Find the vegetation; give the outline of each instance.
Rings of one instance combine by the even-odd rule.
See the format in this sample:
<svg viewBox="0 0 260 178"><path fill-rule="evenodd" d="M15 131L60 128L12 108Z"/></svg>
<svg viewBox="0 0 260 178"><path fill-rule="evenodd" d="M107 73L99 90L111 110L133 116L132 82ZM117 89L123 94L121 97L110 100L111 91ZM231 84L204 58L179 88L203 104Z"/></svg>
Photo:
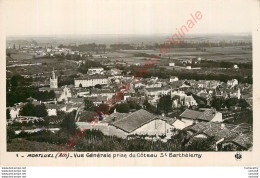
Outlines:
<svg viewBox="0 0 260 178"><path fill-rule="evenodd" d="M74 148L70 149L70 151L184 151L186 150L191 151L195 151L199 145L203 145L200 147L200 151L210 151L211 146L206 144L211 143L208 141L202 141L196 144L194 143L188 146L185 144L189 141L187 138L187 133L183 131L179 131L178 133L165 143L158 140L156 141L147 140L140 137L138 138L124 139L113 136L109 136L103 135L103 133L99 131L95 130L86 130L86 134L80 138L80 139L76 137L75 144ZM32 134L25 133L21 133L15 137L19 138L23 138L26 140L48 144L52 145L54 144L58 146L52 150L52 151L56 151L59 144L65 144L68 139L72 137L74 133L67 134L65 130L57 132L58 133L53 133L49 131L41 131L37 133L30 133ZM33 146L30 151L37 151ZM8 144L8 149L14 145ZM22 149L18 151L23 151Z"/></svg>
<svg viewBox="0 0 260 178"><path fill-rule="evenodd" d="M31 84L32 81L29 79L25 79L24 77L18 75L14 76L9 80L7 80L7 84L6 88L7 94L6 92L7 104L6 104L8 108L8 106L12 106L16 103L23 102L27 102L27 98L31 97L36 99L39 101L46 101L51 100L55 98L55 93L52 89L50 92L46 91L39 91L37 87L32 87Z"/></svg>
<svg viewBox="0 0 260 178"><path fill-rule="evenodd" d="M162 96L159 100L158 106L159 110L160 111L167 114L169 112L173 110L172 104L173 102L170 95L166 95Z"/></svg>
<svg viewBox="0 0 260 178"><path fill-rule="evenodd" d="M19 112L19 115L24 116L31 116L42 117L46 117L48 115L46 107L43 103L39 105L36 105L36 106L31 103L28 103L24 105Z"/></svg>

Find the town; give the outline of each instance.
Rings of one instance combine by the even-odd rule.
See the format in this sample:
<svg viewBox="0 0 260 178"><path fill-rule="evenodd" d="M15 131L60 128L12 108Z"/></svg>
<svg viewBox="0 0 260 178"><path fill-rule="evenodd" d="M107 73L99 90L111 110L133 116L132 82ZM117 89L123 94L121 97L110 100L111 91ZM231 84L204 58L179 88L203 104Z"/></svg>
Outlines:
<svg viewBox="0 0 260 178"><path fill-rule="evenodd" d="M252 95L253 91L252 72L252 42L250 38L242 37L238 38L231 36L219 37L207 37L203 40L186 36L179 45L169 49L166 55L160 55L160 47L163 42L164 36L160 40L151 42L148 38L133 39L131 43L122 42L118 43L106 42L98 44L78 40L52 39L41 39L37 42L33 39L7 39L6 60L6 103L7 133L7 151L58 151L85 151L250 151L253 147L253 117L252 110L253 104ZM79 128L85 131L84 135L74 135ZM109 105L106 111L99 109ZM156 62L150 61L152 57L156 58ZM128 88L124 89L127 83Z"/></svg>

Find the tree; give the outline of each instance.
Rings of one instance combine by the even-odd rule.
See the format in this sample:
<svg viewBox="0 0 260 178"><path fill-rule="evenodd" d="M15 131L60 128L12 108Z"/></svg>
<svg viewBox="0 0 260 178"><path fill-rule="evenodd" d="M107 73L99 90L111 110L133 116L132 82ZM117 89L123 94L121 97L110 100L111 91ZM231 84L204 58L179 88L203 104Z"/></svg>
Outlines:
<svg viewBox="0 0 260 178"><path fill-rule="evenodd" d="M230 98L225 101L227 107L230 108L232 106L234 106L238 105L238 99L236 98Z"/></svg>
<svg viewBox="0 0 260 178"><path fill-rule="evenodd" d="M8 109L6 109L6 118L7 120L11 118L10 114L10 110Z"/></svg>
<svg viewBox="0 0 260 178"><path fill-rule="evenodd" d="M36 106L36 110L38 110L38 114L36 111L36 116L39 117L46 117L48 114L46 106L42 103L41 105Z"/></svg>
<svg viewBox="0 0 260 178"><path fill-rule="evenodd" d="M122 103L124 104L117 104L116 106L116 110L121 113L129 113L130 109L128 104L126 103Z"/></svg>
<svg viewBox="0 0 260 178"><path fill-rule="evenodd" d="M159 110L165 112L163 113L167 113L173 110L172 105L172 100L170 95L166 95L162 96L159 100L158 106Z"/></svg>
<svg viewBox="0 0 260 178"><path fill-rule="evenodd" d="M95 84L95 88L102 89L102 86L99 84L97 84L96 86Z"/></svg>
<svg viewBox="0 0 260 178"><path fill-rule="evenodd" d="M84 99L85 107L84 109L89 111L93 111L94 110L94 106L93 102L88 99Z"/></svg>
<svg viewBox="0 0 260 178"><path fill-rule="evenodd" d="M43 103L41 105L37 105L35 106L31 103L27 103L27 104L23 106L21 110L19 112L20 115L23 116L31 116L42 117L46 117L48 114L46 107Z"/></svg>
<svg viewBox="0 0 260 178"><path fill-rule="evenodd" d="M74 134L74 132L76 129L75 116L75 112L73 112L66 114L66 115L62 122L61 123L61 130L64 132L68 134L69 137L70 134Z"/></svg>
<svg viewBox="0 0 260 178"><path fill-rule="evenodd" d="M20 109L19 114L19 115L24 116L36 116L35 108L33 104L32 103L28 103L26 104Z"/></svg>
<svg viewBox="0 0 260 178"><path fill-rule="evenodd" d="M155 107L148 102L148 100L145 100L143 106L144 104L145 110L147 110L148 112L155 113L156 111L156 107Z"/></svg>
<svg viewBox="0 0 260 178"><path fill-rule="evenodd" d="M213 99L211 103L211 106L217 109L218 110L219 110L224 107L225 107L226 103L225 105L225 101L224 98L219 98L213 97Z"/></svg>
<svg viewBox="0 0 260 178"><path fill-rule="evenodd" d="M244 99L240 99L239 101L239 105L242 109L243 110L250 106L248 102Z"/></svg>

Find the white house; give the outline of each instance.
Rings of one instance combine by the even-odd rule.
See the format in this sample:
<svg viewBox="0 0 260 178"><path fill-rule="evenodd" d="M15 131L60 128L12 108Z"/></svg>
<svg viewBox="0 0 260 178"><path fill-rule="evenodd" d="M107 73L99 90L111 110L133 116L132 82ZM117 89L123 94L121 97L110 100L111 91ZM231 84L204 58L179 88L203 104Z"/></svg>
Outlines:
<svg viewBox="0 0 260 178"><path fill-rule="evenodd" d="M172 134L171 130L174 128L173 126L168 123L166 119L162 119L162 117L158 117L142 109L130 114L117 121L113 122L109 124L109 133L110 135L114 135L123 138L125 138L130 135L145 135L158 137L164 135L169 138Z"/></svg>
<svg viewBox="0 0 260 178"><path fill-rule="evenodd" d="M72 97L72 94L70 88L69 89L66 85L63 89L62 93L60 95L57 100L60 101L61 101L65 100L67 103L68 99L68 98Z"/></svg>
<svg viewBox="0 0 260 178"><path fill-rule="evenodd" d="M104 70L103 68L92 68L88 69L88 74L90 75L99 74L103 74Z"/></svg>
<svg viewBox="0 0 260 178"><path fill-rule="evenodd" d="M107 85L109 83L109 79L107 77L103 76L88 76L86 77L74 79L74 83L76 88L81 87L88 87L98 85L96 84L103 85Z"/></svg>
<svg viewBox="0 0 260 178"><path fill-rule="evenodd" d="M10 112L10 116L12 120L13 119L19 117L19 115L20 107L10 107L8 108Z"/></svg>
<svg viewBox="0 0 260 178"><path fill-rule="evenodd" d="M172 76L171 75L170 80L171 83L179 80L178 77L174 76Z"/></svg>
<svg viewBox="0 0 260 178"><path fill-rule="evenodd" d="M186 127L194 124L200 122L222 122L222 113L218 112L214 109L207 109L203 112L199 111L196 111L187 109L179 116L181 117L181 121L185 122L185 125Z"/></svg>
<svg viewBox="0 0 260 178"><path fill-rule="evenodd" d="M174 67L175 65L175 63L169 63L169 66Z"/></svg>
<svg viewBox="0 0 260 178"><path fill-rule="evenodd" d="M232 88L233 87L237 85L238 85L238 80L237 79L233 79L228 81L227 80L227 85Z"/></svg>

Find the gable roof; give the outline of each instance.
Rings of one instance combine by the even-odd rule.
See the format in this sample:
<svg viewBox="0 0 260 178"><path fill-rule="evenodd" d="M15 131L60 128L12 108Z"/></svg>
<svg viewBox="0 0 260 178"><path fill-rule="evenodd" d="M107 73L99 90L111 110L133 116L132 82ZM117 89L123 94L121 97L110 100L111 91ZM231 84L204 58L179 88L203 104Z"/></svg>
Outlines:
<svg viewBox="0 0 260 178"><path fill-rule="evenodd" d="M102 119L101 123L112 123L122 119L129 115L129 113L123 113L115 112L117 113L113 113L103 120Z"/></svg>
<svg viewBox="0 0 260 178"><path fill-rule="evenodd" d="M203 112L197 111L187 109L179 116L182 117L190 119L196 119L203 114Z"/></svg>
<svg viewBox="0 0 260 178"><path fill-rule="evenodd" d="M243 147L243 148L250 149L248 148L252 147L253 140L253 136L252 133L248 133L244 134L241 134L231 141Z"/></svg>
<svg viewBox="0 0 260 178"><path fill-rule="evenodd" d="M198 118L198 119L207 121L211 121L214 117L216 112L215 111L211 109L208 109L204 111Z"/></svg>
<svg viewBox="0 0 260 178"><path fill-rule="evenodd" d="M110 124L124 131L129 133L132 132L138 128L151 121L155 119L156 117L156 116L142 109L139 110L135 112L130 114L122 119L112 123Z"/></svg>

